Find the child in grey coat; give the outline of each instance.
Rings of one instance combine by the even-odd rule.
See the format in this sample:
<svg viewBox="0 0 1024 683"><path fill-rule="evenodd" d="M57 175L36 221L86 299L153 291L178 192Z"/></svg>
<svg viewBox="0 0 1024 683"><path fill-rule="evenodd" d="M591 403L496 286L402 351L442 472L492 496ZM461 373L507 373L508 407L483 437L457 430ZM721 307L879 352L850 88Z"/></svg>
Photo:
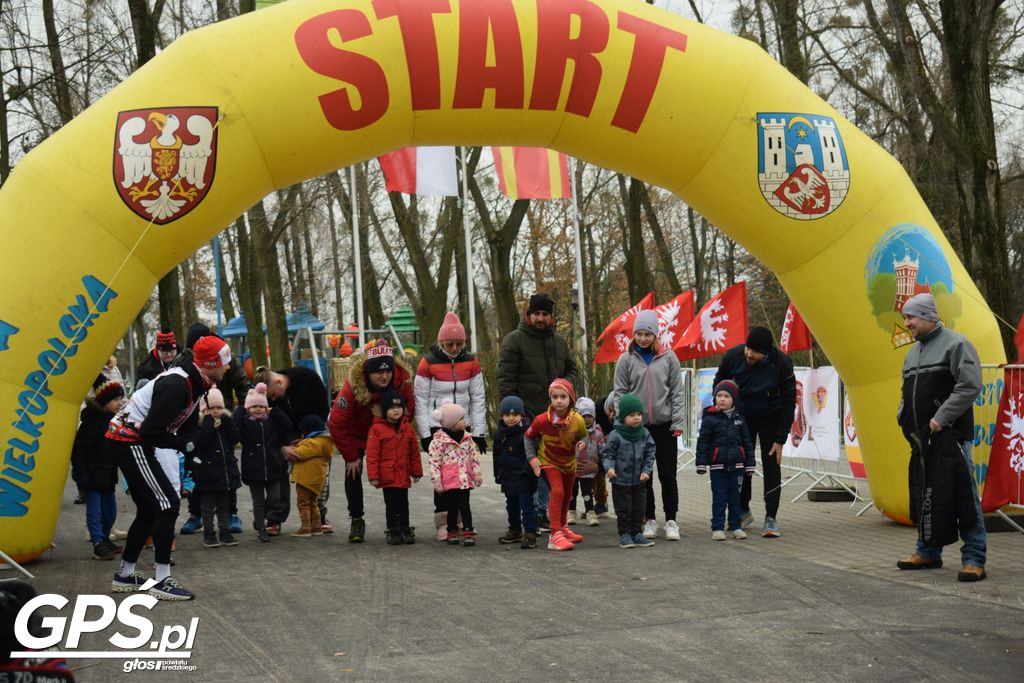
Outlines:
<svg viewBox="0 0 1024 683"><path fill-rule="evenodd" d="M654 541L643 536L644 513L647 489L646 484L652 475L655 458L655 442L643 425L644 417L643 403L633 394L625 394L619 399L619 417L606 443L603 458L603 463L612 487L613 499L617 519L620 548L649 547L654 545Z"/></svg>

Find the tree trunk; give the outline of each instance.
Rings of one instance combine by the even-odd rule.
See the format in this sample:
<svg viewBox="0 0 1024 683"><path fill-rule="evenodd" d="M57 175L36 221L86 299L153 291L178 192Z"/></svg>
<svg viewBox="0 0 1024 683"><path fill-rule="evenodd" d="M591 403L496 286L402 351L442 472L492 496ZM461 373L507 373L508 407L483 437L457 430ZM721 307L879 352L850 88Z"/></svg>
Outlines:
<svg viewBox="0 0 1024 683"><path fill-rule="evenodd" d="M237 268L234 269L235 272L230 274L226 266L228 261L224 257L225 252L232 253L233 245L226 230L220 236L219 261L219 268L221 275L221 303L222 315L225 322L234 318L236 314L231 294L233 287L237 285L238 281L237 276Z"/></svg>
<svg viewBox="0 0 1024 683"><path fill-rule="evenodd" d="M196 300L196 287L191 256L182 261L180 265L182 276L182 282L183 296L182 300L183 308L183 319L189 325L198 321L198 310Z"/></svg>
<svg viewBox="0 0 1024 683"><path fill-rule="evenodd" d="M346 324L344 309L342 289L342 271L340 259L340 252L334 208L334 199L329 197L327 202L329 232L332 254L332 270L334 287L337 328L344 329Z"/></svg>
<svg viewBox="0 0 1024 683"><path fill-rule="evenodd" d="M51 68L53 75L53 84L57 111L62 124L67 124L74 117L69 86L60 45L60 39L55 25L53 0L42 0L42 10Z"/></svg>
<svg viewBox="0 0 1024 683"><path fill-rule="evenodd" d="M244 216L240 216L235 222L239 259L239 283L238 291L240 308L246 320L248 346L253 358L252 368L269 365L266 350L266 339L263 331L262 294L256 259L246 227Z"/></svg>
<svg viewBox="0 0 1024 683"><path fill-rule="evenodd" d="M810 75L807 61L800 38L799 19L800 0L770 0L774 12L777 26L780 51L780 63L803 83L808 83Z"/></svg>
<svg viewBox="0 0 1024 683"><path fill-rule="evenodd" d="M682 287L675 270L669 244L665 238L658 216L652 205L647 185L640 182L640 196L645 215L652 232L661 265L661 269L665 276L670 290L670 295L674 297L682 292Z"/></svg>
<svg viewBox="0 0 1024 683"><path fill-rule="evenodd" d="M310 233L311 233L310 227L308 222L304 222L302 233L306 263L307 284L308 292L308 301L313 315L319 317L319 297L316 274L314 267L313 246Z"/></svg>
<svg viewBox="0 0 1024 683"><path fill-rule="evenodd" d="M181 292L180 291L177 266L158 281L159 320L161 327L167 326L174 332L177 338L183 342L184 338L182 321L183 317Z"/></svg>
<svg viewBox="0 0 1024 683"><path fill-rule="evenodd" d="M630 178L628 188L624 174L617 174L620 193L624 210L624 230L625 268L631 301L636 301L655 289L646 255L647 245L643 235L641 194L643 182L635 178Z"/></svg>

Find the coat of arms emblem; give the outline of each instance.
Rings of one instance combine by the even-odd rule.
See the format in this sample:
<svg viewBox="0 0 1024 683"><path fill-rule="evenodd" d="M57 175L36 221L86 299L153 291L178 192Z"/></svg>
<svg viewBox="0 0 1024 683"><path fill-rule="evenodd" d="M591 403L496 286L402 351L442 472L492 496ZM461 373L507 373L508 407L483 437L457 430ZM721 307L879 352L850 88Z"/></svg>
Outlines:
<svg viewBox="0 0 1024 683"><path fill-rule="evenodd" d="M114 179L121 198L139 216L158 225L163 225L182 217L198 205L209 191L214 176L217 145L217 107L163 107L119 112L116 125L114 163Z"/></svg>
<svg viewBox="0 0 1024 683"><path fill-rule="evenodd" d="M762 195L775 210L791 218L802 220L812 220L827 215L836 209L846 197L850 184L849 166L843 142L835 122L831 117L806 114L784 113L759 113L757 117L758 143L758 178Z"/></svg>

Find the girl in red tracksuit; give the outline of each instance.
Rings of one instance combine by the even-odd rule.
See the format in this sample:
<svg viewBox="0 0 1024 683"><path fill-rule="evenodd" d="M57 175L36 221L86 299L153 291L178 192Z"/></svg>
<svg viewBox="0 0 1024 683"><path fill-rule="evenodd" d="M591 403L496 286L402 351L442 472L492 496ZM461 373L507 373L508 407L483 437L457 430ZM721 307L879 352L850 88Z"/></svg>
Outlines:
<svg viewBox="0 0 1024 683"><path fill-rule="evenodd" d="M405 399L396 391L386 390L380 394L379 414L375 413L375 417L367 438L366 460L367 478L371 485L382 490L384 495L387 525L387 541L389 545L412 544L416 541L410 527L408 496L408 489L423 476L419 445L410 422L405 416Z"/></svg>

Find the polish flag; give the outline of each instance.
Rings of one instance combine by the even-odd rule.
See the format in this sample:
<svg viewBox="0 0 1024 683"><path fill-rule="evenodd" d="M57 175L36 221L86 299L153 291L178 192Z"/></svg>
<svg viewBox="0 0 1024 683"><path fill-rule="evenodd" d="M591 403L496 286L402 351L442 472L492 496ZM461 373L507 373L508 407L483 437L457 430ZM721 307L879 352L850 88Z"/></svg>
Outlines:
<svg viewBox="0 0 1024 683"><path fill-rule="evenodd" d="M380 165L385 177L387 191L430 196L459 196L456 167L455 148L450 146L438 147L407 147L379 157Z"/></svg>
<svg viewBox="0 0 1024 683"><path fill-rule="evenodd" d="M686 360L720 354L732 347L744 343L748 334L747 319L746 283L742 281L725 290L705 304L672 348L680 360Z"/></svg>
<svg viewBox="0 0 1024 683"><path fill-rule="evenodd" d="M564 154L544 148L518 147L491 147L501 192L512 199L554 199L571 197L571 189L568 165L568 157Z"/></svg>
<svg viewBox="0 0 1024 683"><path fill-rule="evenodd" d="M615 362L626 349L632 337L632 327L638 311L650 309L654 303L654 292L650 292L642 300L614 319L604 330L597 340L601 345L597 352L593 361L595 365L599 364Z"/></svg>
<svg viewBox="0 0 1024 683"><path fill-rule="evenodd" d="M780 348L782 352L787 353L803 350L812 349L812 336L809 330L794 304L790 302L786 314L784 324L780 338Z"/></svg>

